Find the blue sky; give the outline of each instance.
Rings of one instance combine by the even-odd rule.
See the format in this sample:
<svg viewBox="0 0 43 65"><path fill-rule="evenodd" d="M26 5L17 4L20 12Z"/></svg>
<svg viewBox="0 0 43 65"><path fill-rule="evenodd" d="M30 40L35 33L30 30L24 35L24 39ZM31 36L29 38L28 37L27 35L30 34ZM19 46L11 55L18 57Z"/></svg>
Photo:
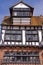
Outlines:
<svg viewBox="0 0 43 65"><path fill-rule="evenodd" d="M21 0L0 0L0 23L1 23L4 17L5 16L9 16L10 15L9 10L10 7L19 1ZM25 2L33 7L34 7L34 14L32 15L37 16L43 15L43 0L24 0Z"/></svg>

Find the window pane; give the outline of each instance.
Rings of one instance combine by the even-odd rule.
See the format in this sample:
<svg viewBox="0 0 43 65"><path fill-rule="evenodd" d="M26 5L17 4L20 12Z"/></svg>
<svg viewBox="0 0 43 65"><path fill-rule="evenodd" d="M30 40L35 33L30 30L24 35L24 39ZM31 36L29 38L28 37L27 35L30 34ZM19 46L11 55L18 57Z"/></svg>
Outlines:
<svg viewBox="0 0 43 65"><path fill-rule="evenodd" d="M5 40L12 40L17 41L21 41L21 35L5 35Z"/></svg>
<svg viewBox="0 0 43 65"><path fill-rule="evenodd" d="M29 12L25 12L21 11L22 12L18 11L20 12L14 12L14 16L29 16Z"/></svg>
<svg viewBox="0 0 43 65"><path fill-rule="evenodd" d="M16 29L16 31L10 30L7 31L7 29L5 33L10 34L21 34L21 31L17 31Z"/></svg>
<svg viewBox="0 0 43 65"><path fill-rule="evenodd" d="M37 31L26 31L26 34L37 34Z"/></svg>
<svg viewBox="0 0 43 65"><path fill-rule="evenodd" d="M37 31L32 31L32 34L37 34Z"/></svg>
<svg viewBox="0 0 43 65"><path fill-rule="evenodd" d="M26 40L29 41L38 41L38 39L37 35L26 35Z"/></svg>
<svg viewBox="0 0 43 65"><path fill-rule="evenodd" d="M27 61L27 57L22 57L22 61Z"/></svg>
<svg viewBox="0 0 43 65"><path fill-rule="evenodd" d="M39 54L39 52L18 52L20 51L16 52L18 51L14 52L16 51L5 51L4 55L4 59L8 61L8 62L12 62L13 64L13 61L16 62L22 63L21 62L27 63L27 61L30 63L40 63L39 59L40 61L39 56L40 55L37 56L37 53L38 53ZM29 53L30 56L28 56ZM22 55L20 54L22 53ZM36 53L35 55L34 53L35 53ZM25 55L26 53L26 57ZM27 53L28 53L28 54L27 55ZM16 54L17 54L17 55L16 56Z"/></svg>
<svg viewBox="0 0 43 65"><path fill-rule="evenodd" d="M16 61L19 62L21 61L21 57L16 57Z"/></svg>
<svg viewBox="0 0 43 65"><path fill-rule="evenodd" d="M31 35L26 35L26 41L31 41L32 39Z"/></svg>
<svg viewBox="0 0 43 65"><path fill-rule="evenodd" d="M26 41L31 42L39 41L38 36L38 32L36 31L26 31Z"/></svg>
<svg viewBox="0 0 43 65"><path fill-rule="evenodd" d="M22 37L20 36L22 36L22 32L18 30L10 30L12 31L9 30L5 32L5 40L9 40L10 42L13 41L17 42L18 41L22 41Z"/></svg>
<svg viewBox="0 0 43 65"><path fill-rule="evenodd" d="M31 31L26 31L26 34L31 34Z"/></svg>
<svg viewBox="0 0 43 65"><path fill-rule="evenodd" d="M10 35L5 35L5 40L10 40Z"/></svg>

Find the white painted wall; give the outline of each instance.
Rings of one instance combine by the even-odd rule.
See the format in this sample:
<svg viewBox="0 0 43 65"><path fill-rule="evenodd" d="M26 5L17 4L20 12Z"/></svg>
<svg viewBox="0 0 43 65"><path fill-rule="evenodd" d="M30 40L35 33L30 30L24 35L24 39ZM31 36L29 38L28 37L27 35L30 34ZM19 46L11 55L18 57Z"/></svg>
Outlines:
<svg viewBox="0 0 43 65"><path fill-rule="evenodd" d="M25 30L23 30L22 33L22 42L24 46L25 44L25 40L26 42L25 35Z"/></svg>
<svg viewBox="0 0 43 65"><path fill-rule="evenodd" d="M13 9L16 8L29 8L29 7L22 3L19 3L19 4L13 7Z"/></svg>
<svg viewBox="0 0 43 65"><path fill-rule="evenodd" d="M43 41L42 40L42 31L40 29L38 32L39 38L39 42Z"/></svg>
<svg viewBox="0 0 43 65"><path fill-rule="evenodd" d="M4 41L4 36L5 36L5 30L2 30L2 39L0 43L0 45L3 43L4 44L3 42ZM5 44L6 44L6 43Z"/></svg>
<svg viewBox="0 0 43 65"><path fill-rule="evenodd" d="M2 30L2 39L4 42L5 31L6 30Z"/></svg>

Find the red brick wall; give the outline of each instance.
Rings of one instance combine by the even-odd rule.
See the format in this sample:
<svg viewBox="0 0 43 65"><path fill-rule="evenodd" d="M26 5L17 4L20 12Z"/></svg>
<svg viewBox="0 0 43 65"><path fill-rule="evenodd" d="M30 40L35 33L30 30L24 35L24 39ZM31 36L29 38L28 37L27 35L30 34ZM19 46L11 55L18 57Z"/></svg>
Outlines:
<svg viewBox="0 0 43 65"><path fill-rule="evenodd" d="M2 48L4 47L0 48L0 59L3 59L4 51L39 51L40 62L41 64L42 65L42 61L43 57L42 56L43 50L42 49L34 48L30 47L32 48L26 47L28 48L21 47L23 48L17 47L11 47L13 48L8 47ZM24 64L25 65L30 65L28 64ZM23 65L23 64L19 64L19 65ZM10 65L11 65L11 64L10 63ZM17 65L17 64L16 63L16 65Z"/></svg>

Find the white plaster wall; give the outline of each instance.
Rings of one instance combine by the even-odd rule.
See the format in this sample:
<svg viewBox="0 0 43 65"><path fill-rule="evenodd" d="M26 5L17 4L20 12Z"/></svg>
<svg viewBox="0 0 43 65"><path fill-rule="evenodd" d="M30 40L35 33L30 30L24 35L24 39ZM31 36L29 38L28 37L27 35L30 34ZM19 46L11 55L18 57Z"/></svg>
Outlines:
<svg viewBox="0 0 43 65"><path fill-rule="evenodd" d="M16 8L29 8L29 7L22 3L19 3L19 4L13 7L13 9Z"/></svg>
<svg viewBox="0 0 43 65"><path fill-rule="evenodd" d="M24 46L25 44L25 40L26 42L25 35L25 30L23 30L22 33L22 42Z"/></svg>
<svg viewBox="0 0 43 65"><path fill-rule="evenodd" d="M43 41L42 40L42 31L40 29L38 32L39 38L39 42Z"/></svg>
<svg viewBox="0 0 43 65"><path fill-rule="evenodd" d="M4 42L5 31L6 30L2 30L2 39Z"/></svg>
<svg viewBox="0 0 43 65"><path fill-rule="evenodd" d="M2 42L4 45L3 41L4 42L5 30L2 30L2 38L0 44L1 46ZM5 44L6 44L6 43L5 42Z"/></svg>

